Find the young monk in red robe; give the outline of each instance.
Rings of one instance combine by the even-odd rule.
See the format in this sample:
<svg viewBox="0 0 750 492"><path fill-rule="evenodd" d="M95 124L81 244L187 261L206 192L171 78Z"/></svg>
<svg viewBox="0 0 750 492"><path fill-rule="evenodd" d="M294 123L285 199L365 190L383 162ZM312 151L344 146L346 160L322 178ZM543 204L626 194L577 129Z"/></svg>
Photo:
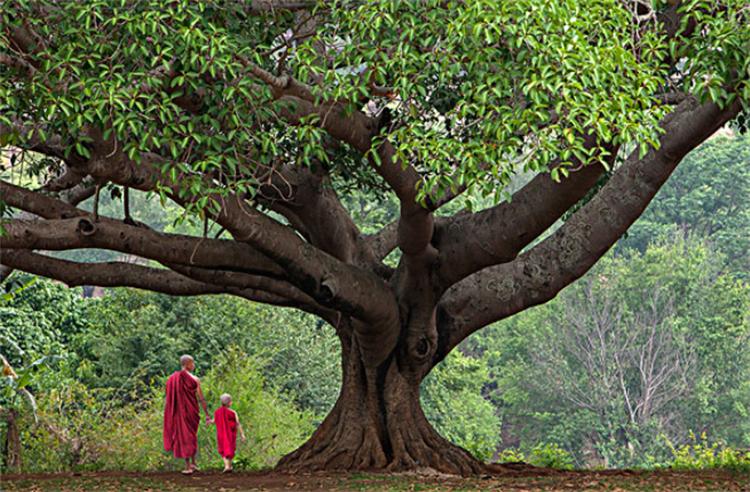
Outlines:
<svg viewBox="0 0 750 492"><path fill-rule="evenodd" d="M220 400L222 406L215 411L212 422L216 424L218 452L222 457L224 461L224 473L232 472L232 459L235 457L237 432L239 432L243 443L246 439L244 432L236 412L230 409L232 403L232 399L230 395L225 393L221 395Z"/></svg>
<svg viewBox="0 0 750 492"><path fill-rule="evenodd" d="M164 418L163 439L165 451L172 451L175 458L185 459L185 468L181 473L186 474L192 474L197 468L196 462L197 444L197 433L200 418L198 402L202 405L206 418L207 426L210 421L206 403L202 393L199 379L192 374L195 367L193 357L184 354L180 359L182 369L173 373L167 380Z"/></svg>

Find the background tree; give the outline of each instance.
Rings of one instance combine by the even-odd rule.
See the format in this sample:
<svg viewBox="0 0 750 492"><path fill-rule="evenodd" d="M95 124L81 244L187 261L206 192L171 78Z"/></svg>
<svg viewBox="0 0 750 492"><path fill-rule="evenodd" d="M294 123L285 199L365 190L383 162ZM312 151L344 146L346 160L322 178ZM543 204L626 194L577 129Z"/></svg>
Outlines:
<svg viewBox="0 0 750 492"><path fill-rule="evenodd" d="M467 357L458 350L449 355L445 362L436 367L424 381L421 402L428 419L444 437L466 449L474 456L480 459L487 460L493 456L498 446L498 438L500 431L500 420L492 403L483 397L482 390L489 382L489 373L486 360Z"/></svg>
<svg viewBox="0 0 750 492"><path fill-rule="evenodd" d="M731 263L700 238L681 239L673 236L649 246L644 254L632 250L626 255L608 256L584 278L553 301L498 324L470 339L465 349L488 360L492 381L484 390L495 403L504 425L502 446L528 450L542 442L554 442L572 452L580 466L634 467L667 462L670 455L669 443L678 446L688 443L690 431L741 449L750 445L746 415L750 404L750 359L747 352L750 341L750 288L726 267Z"/></svg>
<svg viewBox="0 0 750 492"><path fill-rule="evenodd" d="M644 213L618 245L618 250L635 247L643 253L648 243L659 237L673 237L678 230L684 233L703 236L712 241L716 249L724 254L729 261L728 268L747 279L750 268L750 203L746 198L750 193L750 135L711 139L686 158Z"/></svg>
<svg viewBox="0 0 750 492"><path fill-rule="evenodd" d="M19 0L4 3L0 33L0 136L23 153L8 161L16 176L30 173L45 184L33 190L26 178L0 182L0 197L6 205L42 219L15 218L4 223L1 264L76 285L133 286L176 295L228 293L256 301L297 308L320 317L333 327L342 345L343 388L332 411L307 443L281 461L281 468L430 468L467 474L483 468L470 454L440 437L426 419L419 403L419 382L464 339L486 325L546 301L586 272L636 220L684 155L737 115L750 98L748 10L743 0L713 2L569 1L394 2L218 2L105 0L85 3ZM132 219L129 189L157 192L204 222L202 236L158 232ZM338 194L353 187L376 188L397 197L397 223L371 235L361 234ZM466 190L501 199L513 175L522 170L535 176L508 201L477 211L436 218L436 211ZM116 261L83 264L34 251L106 248L162 265ZM104 217L98 206L103 188L121 185L124 207L121 218ZM76 207L77 200L48 195L78 187L97 196L91 213ZM591 198L545 239L524 250L584 197ZM396 268L381 260L396 248L400 255ZM606 168L614 170L604 185L599 181ZM43 159L27 160L27 152L40 153Z"/></svg>

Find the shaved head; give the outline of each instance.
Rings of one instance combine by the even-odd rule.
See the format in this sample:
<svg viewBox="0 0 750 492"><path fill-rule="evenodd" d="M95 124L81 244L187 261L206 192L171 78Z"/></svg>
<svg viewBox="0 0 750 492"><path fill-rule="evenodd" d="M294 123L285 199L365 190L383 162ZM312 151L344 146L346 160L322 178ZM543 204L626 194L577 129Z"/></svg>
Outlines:
<svg viewBox="0 0 750 492"><path fill-rule="evenodd" d="M220 401L223 406L228 406L230 402L231 404L232 399L231 395L227 393L225 393L220 396Z"/></svg>
<svg viewBox="0 0 750 492"><path fill-rule="evenodd" d="M193 357L189 355L185 354L180 357L180 363L181 367L185 368L186 366L194 361Z"/></svg>

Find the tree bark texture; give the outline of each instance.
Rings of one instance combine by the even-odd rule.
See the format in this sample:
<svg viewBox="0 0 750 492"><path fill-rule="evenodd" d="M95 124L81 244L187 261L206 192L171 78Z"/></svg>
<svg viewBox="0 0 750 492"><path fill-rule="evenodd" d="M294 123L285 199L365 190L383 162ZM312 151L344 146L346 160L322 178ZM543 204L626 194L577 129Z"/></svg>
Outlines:
<svg viewBox="0 0 750 492"><path fill-rule="evenodd" d="M302 470L368 470L383 469L394 471L428 468L447 473L465 475L480 473L485 466L465 450L449 442L438 434L426 418L421 408L419 391L423 358L410 358L406 346L398 345L394 356L377 368L368 368L363 361L357 340L340 333L342 344L342 388L338 399L330 413L308 441L298 449L281 459L278 465L279 470L294 472Z"/></svg>

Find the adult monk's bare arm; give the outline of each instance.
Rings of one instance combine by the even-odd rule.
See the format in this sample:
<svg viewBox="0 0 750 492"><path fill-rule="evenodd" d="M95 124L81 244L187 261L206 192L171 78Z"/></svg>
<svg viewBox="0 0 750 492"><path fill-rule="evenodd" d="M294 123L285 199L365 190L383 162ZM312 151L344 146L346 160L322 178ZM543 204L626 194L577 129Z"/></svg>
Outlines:
<svg viewBox="0 0 750 492"><path fill-rule="evenodd" d="M207 424L209 424L211 419L208 411L206 402L201 387L200 381L196 376L197 387L196 394L198 400L202 407L204 411Z"/></svg>

